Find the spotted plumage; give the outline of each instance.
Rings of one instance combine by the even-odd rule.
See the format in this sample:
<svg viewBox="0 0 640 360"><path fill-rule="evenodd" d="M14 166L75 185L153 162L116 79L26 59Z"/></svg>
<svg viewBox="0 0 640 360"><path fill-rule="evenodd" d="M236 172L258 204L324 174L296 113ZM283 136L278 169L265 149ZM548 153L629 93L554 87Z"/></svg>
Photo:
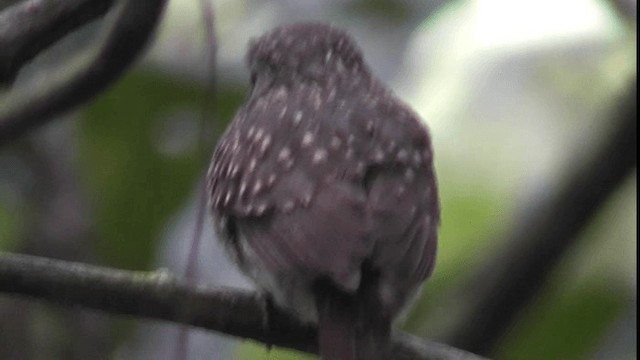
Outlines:
<svg viewBox="0 0 640 360"><path fill-rule="evenodd" d="M252 93L219 141L207 175L208 197L217 231L239 266L276 300L276 304L290 309L304 320L320 320L322 348L322 304L336 305L343 295L356 308L354 322L365 321L366 310L374 306L386 327L431 272L434 264L439 211L430 140L426 128L414 113L393 96L370 72L353 40L343 31L321 24L299 24L279 28L258 39L250 48L248 59L252 74ZM364 335L354 335L358 344L365 344ZM357 352L353 358L365 358L367 351Z"/></svg>

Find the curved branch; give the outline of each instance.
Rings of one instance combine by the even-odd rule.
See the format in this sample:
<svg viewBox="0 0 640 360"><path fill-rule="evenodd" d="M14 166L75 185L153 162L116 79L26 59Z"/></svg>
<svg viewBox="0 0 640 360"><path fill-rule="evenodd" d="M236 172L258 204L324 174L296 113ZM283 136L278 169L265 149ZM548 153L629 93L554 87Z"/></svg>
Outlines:
<svg viewBox="0 0 640 360"><path fill-rule="evenodd" d="M211 288L203 286L191 286L163 271L153 272L137 272L111 269L83 264L23 255L0 253L0 292L24 295L64 305L81 306L113 313L175 322L209 329L244 338L248 338L269 344L308 352L317 353L317 333L314 326L300 323L286 313L277 309L270 313L267 327L264 299L255 293L227 288ZM394 352L396 359L459 359L480 360L478 356L444 345L422 340L406 334L399 334L394 339Z"/></svg>
<svg viewBox="0 0 640 360"><path fill-rule="evenodd" d="M144 49L155 29L165 4L167 0L126 0L123 5L117 18L99 49L91 54L81 56L76 62L69 65L66 69L79 69L68 75L63 72L59 78L46 81L44 90L41 83L24 90L10 92L0 103L0 146L19 137L28 131L44 123L51 118L87 101L113 83L128 67Z"/></svg>
<svg viewBox="0 0 640 360"><path fill-rule="evenodd" d="M105 14L112 5L115 0L29 0L20 2L6 9L0 13L0 73L0 85L12 83L21 67L28 62L36 55L75 29Z"/></svg>
<svg viewBox="0 0 640 360"><path fill-rule="evenodd" d="M541 204L528 216L522 219L507 238L508 247L488 260L483 267L474 272L474 277L466 284L452 292L451 297L469 299L450 335L447 342L464 349L482 354L489 353L520 311L529 303L567 252L579 239L579 233L613 192L632 174L637 165L637 80L635 77L613 105L613 113L603 120L613 123L613 129L589 160L577 167L554 197Z"/></svg>

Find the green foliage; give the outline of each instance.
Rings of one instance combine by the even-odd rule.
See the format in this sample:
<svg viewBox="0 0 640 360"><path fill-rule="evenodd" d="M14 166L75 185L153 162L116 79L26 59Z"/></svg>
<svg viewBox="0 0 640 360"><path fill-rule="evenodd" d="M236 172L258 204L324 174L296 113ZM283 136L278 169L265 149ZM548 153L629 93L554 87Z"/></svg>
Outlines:
<svg viewBox="0 0 640 360"><path fill-rule="evenodd" d="M412 10L410 6L402 2L386 0L370 0L364 1L363 0L351 2L348 6L348 11L354 14L358 14L360 16L367 15L375 17L381 21L401 23L410 18L412 14Z"/></svg>
<svg viewBox="0 0 640 360"><path fill-rule="evenodd" d="M239 349L233 358L236 360L252 360L256 359L271 360L316 360L317 356L307 354L291 350L277 348L273 348L270 350L263 344L247 341L237 348Z"/></svg>
<svg viewBox="0 0 640 360"><path fill-rule="evenodd" d="M197 156L197 135L192 137L194 144L181 153L168 155L159 150L163 120L180 110L187 109L198 116L204 94L203 89L191 84L179 83L152 73L132 72L87 109L79 126L80 147L79 152L96 214L96 226L100 241L98 245L100 255L112 266L130 269L148 268L156 245L156 240L167 221L193 188L198 176L206 166ZM217 127L223 127L236 109L242 98L241 92L233 90L219 94L214 119L225 119L225 124L216 120Z"/></svg>
<svg viewBox="0 0 640 360"><path fill-rule="evenodd" d="M468 271L470 265L478 264L482 256L491 252L491 245L495 245L500 233L509 223L511 219L506 216L508 208L512 207L505 195L489 191L482 184L477 184L477 190L469 189L470 184L458 185L454 183L441 185L442 220L439 237L438 267L431 281L444 281L456 278Z"/></svg>
<svg viewBox="0 0 640 360"><path fill-rule="evenodd" d="M16 218L15 214L11 212L8 208L0 204L0 251L11 251L18 246L17 239L19 239L16 228L15 223Z"/></svg>
<svg viewBox="0 0 640 360"><path fill-rule="evenodd" d="M532 359L560 359L571 360L583 359L595 350L597 345L617 318L626 307L629 299L624 299L619 293L625 293L624 289L612 289L610 283L596 283L592 281L572 291L561 291L557 288L550 289L509 332L504 344L495 357L499 359L506 359L514 357L517 353L517 358L523 360Z"/></svg>

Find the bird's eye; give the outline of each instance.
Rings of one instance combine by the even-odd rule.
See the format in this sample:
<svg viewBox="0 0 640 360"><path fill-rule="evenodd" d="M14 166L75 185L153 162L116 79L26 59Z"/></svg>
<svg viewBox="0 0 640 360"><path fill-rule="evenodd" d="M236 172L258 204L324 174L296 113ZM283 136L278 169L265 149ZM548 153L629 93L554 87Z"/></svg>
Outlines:
<svg viewBox="0 0 640 360"><path fill-rule="evenodd" d="M251 75L250 82L251 80L251 85L255 85L256 79L257 79L257 75L254 73L252 73Z"/></svg>

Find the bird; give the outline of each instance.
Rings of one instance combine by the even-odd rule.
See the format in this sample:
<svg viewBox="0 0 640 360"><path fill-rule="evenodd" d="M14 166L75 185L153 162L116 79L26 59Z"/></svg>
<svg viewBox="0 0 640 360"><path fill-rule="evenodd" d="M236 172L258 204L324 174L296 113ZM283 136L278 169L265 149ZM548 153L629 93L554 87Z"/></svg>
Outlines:
<svg viewBox="0 0 640 360"><path fill-rule="evenodd" d="M393 321L416 296L425 280L432 274L435 263L440 212L430 133L426 125L414 111L391 92L372 72L355 40L344 30L329 24L311 22L280 25L250 43L246 59L251 76L250 94L218 141L206 177L207 199L216 234L233 261L277 307L284 309L301 321L318 324L319 355L325 360L370 360L392 358L391 339Z"/></svg>

